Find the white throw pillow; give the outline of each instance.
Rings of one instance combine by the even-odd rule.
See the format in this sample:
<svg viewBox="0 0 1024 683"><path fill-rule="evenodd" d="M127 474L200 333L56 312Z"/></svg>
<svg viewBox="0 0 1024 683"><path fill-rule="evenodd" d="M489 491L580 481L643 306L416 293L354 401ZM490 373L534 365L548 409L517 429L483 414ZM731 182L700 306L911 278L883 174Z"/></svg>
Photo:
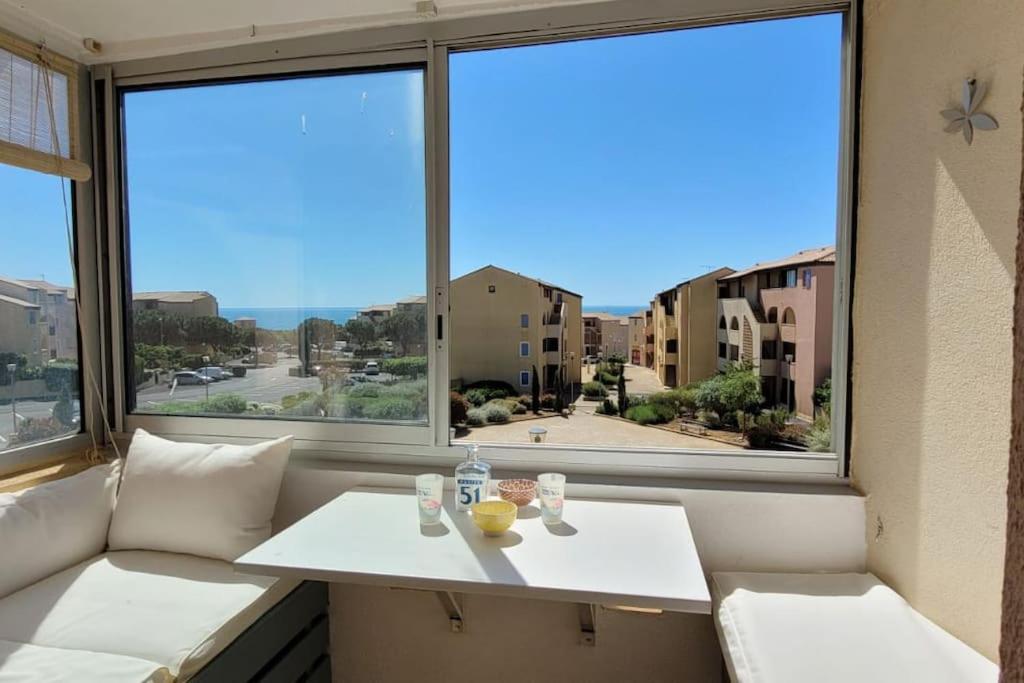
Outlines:
<svg viewBox="0 0 1024 683"><path fill-rule="evenodd" d="M125 460L125 470L111 522L108 541L110 550L139 549L183 553L232 561L271 536L271 524L283 475L291 450L292 436L246 446L174 442L153 435L137 428Z"/></svg>
<svg viewBox="0 0 1024 683"><path fill-rule="evenodd" d="M15 494L0 494L0 598L104 551L117 480L117 468L111 465L102 465L61 480L45 483Z"/></svg>

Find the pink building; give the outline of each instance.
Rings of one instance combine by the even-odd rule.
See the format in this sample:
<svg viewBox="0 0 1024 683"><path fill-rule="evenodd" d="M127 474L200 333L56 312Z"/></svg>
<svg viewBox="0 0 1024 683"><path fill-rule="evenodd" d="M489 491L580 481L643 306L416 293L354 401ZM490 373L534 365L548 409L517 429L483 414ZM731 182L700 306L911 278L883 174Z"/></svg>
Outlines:
<svg viewBox="0 0 1024 683"><path fill-rule="evenodd" d="M814 414L813 392L831 373L833 300L835 253L834 246L802 251L783 259L760 264L718 279L718 368L725 369L732 361L749 361L760 376L767 407L782 405L800 415L810 418Z"/></svg>

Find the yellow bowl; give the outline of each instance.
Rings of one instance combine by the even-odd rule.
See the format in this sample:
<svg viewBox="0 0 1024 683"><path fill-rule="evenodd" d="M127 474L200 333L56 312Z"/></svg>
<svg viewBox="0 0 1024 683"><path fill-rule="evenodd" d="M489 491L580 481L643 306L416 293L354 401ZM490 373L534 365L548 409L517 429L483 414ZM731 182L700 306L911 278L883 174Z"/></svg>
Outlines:
<svg viewBox="0 0 1024 683"><path fill-rule="evenodd" d="M509 529L516 518L518 507L513 503L502 500L494 500L474 504L471 509L474 523L488 536L499 536Z"/></svg>

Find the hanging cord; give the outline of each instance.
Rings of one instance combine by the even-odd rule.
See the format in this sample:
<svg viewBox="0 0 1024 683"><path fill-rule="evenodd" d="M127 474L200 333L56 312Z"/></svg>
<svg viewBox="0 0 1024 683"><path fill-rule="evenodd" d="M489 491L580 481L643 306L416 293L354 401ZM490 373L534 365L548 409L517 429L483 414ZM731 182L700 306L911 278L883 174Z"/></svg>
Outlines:
<svg viewBox="0 0 1024 683"><path fill-rule="evenodd" d="M91 385L96 397L96 404L100 413L106 435L117 459L122 461L122 455L116 443L104 402L91 362L86 335L79 335L82 343L81 366L85 372L87 387ZM43 71L50 130L51 144L59 174L62 170L63 158L56 124L52 88L52 71L45 44L39 44L39 58ZM72 277L76 288L75 297L75 307L78 321L82 320L81 290L75 253L73 230L71 223L65 180L64 175L58 175L60 183L64 214L67 243L72 272ZM105 458L92 429L87 429L93 446L86 454L87 461L91 463L104 462ZM84 415L83 404L80 408L80 415Z"/></svg>

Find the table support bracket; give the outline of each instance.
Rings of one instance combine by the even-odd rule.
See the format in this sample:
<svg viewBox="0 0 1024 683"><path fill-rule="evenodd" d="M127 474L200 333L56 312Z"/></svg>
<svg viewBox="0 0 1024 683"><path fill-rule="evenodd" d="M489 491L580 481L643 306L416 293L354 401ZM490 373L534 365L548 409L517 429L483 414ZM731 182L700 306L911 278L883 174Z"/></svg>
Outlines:
<svg viewBox="0 0 1024 683"><path fill-rule="evenodd" d="M435 592L441 604L449 619L451 631L454 633L461 633L464 629L464 621L460 597L455 594L445 591L437 591Z"/></svg>
<svg viewBox="0 0 1024 683"><path fill-rule="evenodd" d="M596 609L595 605L586 603L580 603L577 605L578 609L580 628L580 644L593 647L596 643Z"/></svg>

